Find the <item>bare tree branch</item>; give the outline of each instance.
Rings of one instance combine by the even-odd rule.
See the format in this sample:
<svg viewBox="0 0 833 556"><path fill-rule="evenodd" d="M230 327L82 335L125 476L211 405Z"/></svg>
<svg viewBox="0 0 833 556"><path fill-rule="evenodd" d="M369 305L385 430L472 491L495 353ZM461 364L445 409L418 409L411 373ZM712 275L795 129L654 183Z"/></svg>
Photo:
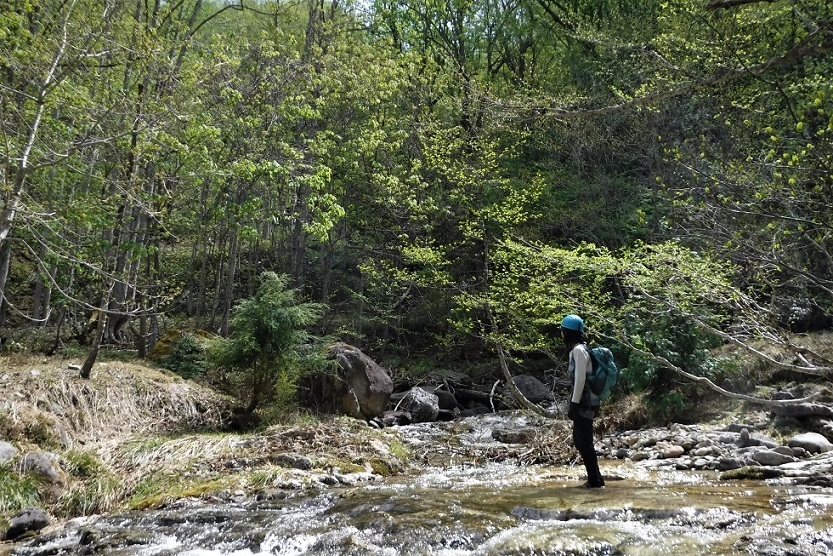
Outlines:
<svg viewBox="0 0 833 556"><path fill-rule="evenodd" d="M741 394L727 390L719 386L706 377L695 375L686 371L680 367L672 363L664 357L660 356L639 348L632 344L625 336L615 339L635 352L660 363L665 367L687 378L693 382L705 385L712 390L724 396L757 404L772 408L777 407L782 408L786 406L793 406L809 402L817 398L820 394L820 392L815 393L801 399L777 400L767 399Z"/></svg>
<svg viewBox="0 0 833 556"><path fill-rule="evenodd" d="M705 8L709 10L728 9L749 4L764 3L771 3L775 0L712 0L705 5Z"/></svg>
<svg viewBox="0 0 833 556"><path fill-rule="evenodd" d="M756 76L807 58L821 58L833 51L833 39L822 27L810 33L802 40L793 45L787 52L758 64L725 71L704 78L698 81L688 83L672 89L642 96L617 104L594 109L582 109L574 110L546 107L531 108L517 105L511 106L498 102L494 103L500 106L512 109L515 113L531 112L538 117L554 118L563 121L592 116L605 115L656 104L674 98L725 85L745 77ZM815 44L815 39L821 39Z"/></svg>

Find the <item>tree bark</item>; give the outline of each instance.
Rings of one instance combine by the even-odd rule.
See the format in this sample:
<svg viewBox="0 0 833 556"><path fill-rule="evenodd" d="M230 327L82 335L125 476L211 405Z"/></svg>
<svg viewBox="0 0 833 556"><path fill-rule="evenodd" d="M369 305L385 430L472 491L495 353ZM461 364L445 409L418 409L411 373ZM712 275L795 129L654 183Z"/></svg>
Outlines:
<svg viewBox="0 0 833 556"><path fill-rule="evenodd" d="M5 286L10 272L11 262L11 244L7 241L3 241L0 245L0 327L5 326L7 307L7 303L5 293Z"/></svg>
<svg viewBox="0 0 833 556"><path fill-rule="evenodd" d="M106 311L103 309L99 311L96 329L93 338L90 350L80 370L80 377L83 379L90 379L92 368L97 358L106 326L106 322L108 319ZM108 303L103 303L101 307L106 307Z"/></svg>

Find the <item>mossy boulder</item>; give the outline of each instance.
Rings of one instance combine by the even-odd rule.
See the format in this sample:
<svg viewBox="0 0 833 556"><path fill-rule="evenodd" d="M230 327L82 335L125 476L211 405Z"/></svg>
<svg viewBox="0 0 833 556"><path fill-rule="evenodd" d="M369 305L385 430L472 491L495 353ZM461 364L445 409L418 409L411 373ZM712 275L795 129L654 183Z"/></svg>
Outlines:
<svg viewBox="0 0 833 556"><path fill-rule="evenodd" d="M193 337L206 349L221 337L208 331L196 329L169 329L156 342L147 357L155 362L159 362L164 358L172 355L178 341L183 337L187 335Z"/></svg>

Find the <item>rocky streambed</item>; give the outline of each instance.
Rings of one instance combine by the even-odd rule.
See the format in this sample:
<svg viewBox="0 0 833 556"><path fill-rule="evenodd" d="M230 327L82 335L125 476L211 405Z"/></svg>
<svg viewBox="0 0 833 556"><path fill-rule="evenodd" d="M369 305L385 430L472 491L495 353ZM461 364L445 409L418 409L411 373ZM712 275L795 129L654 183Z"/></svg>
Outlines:
<svg viewBox="0 0 833 556"><path fill-rule="evenodd" d="M258 493L237 492L213 498L185 499L158 510L74 519L11 551L16 556L88 554L187 556L346 555L503 555L786 554L811 556L833 554L833 451L819 437L797 434L780 443L758 431L754 423L733 423L719 426L681 425L607 434L597 442L608 487L595 491L578 488L584 478L581 463L529 463L542 431L565 430L565 423L513 412L478 415L445 423L423 423L396 428L413 455L410 472L387 479L371 471L359 473L295 469L296 482ZM569 455L570 443L565 439L553 448Z"/></svg>
<svg viewBox="0 0 833 556"><path fill-rule="evenodd" d="M592 493L578 487L584 480L582 467L572 446L569 421L498 409L492 389L457 388L453 400L438 386L431 392L415 386L395 404L401 413L386 424L403 423L373 431L363 419L335 418L331 421L277 425L260 432L220 435L185 432L202 426L215 431L219 406L190 384L143 370L138 379L126 368L99 373L96 390L88 382L27 368L0 376L9 393L0 403L16 445L0 440L0 471L24 484L33 479L45 493L45 510L31 507L10 517L5 535L19 542L0 544L0 555L43 556L84 554L220 556L380 554L576 555L617 554L833 554L833 449L833 414L829 397L812 404L794 404L781 415L744 408L739 421L727 416L718 424L675 425L604 433L596 440L608 487ZM557 415L551 391L519 380L516 386ZM32 421L55 451L22 441ZM798 390L775 393L793 399L805 397ZM153 403L137 403L147 391L154 392ZM87 515L61 523L58 515ZM460 394L470 395L463 411ZM137 511L112 511L129 506Z"/></svg>

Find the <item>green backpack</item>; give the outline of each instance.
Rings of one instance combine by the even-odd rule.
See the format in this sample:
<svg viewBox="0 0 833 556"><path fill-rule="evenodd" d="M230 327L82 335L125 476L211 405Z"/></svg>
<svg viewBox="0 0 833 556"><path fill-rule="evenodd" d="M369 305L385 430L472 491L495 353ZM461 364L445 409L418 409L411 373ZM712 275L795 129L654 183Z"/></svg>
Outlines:
<svg viewBox="0 0 833 556"><path fill-rule="evenodd" d="M608 348L600 346L596 346L589 349L592 363L592 369L587 377L586 382L591 392L597 396L602 401L606 400L611 394L618 380L619 372L614 360L613 354Z"/></svg>

